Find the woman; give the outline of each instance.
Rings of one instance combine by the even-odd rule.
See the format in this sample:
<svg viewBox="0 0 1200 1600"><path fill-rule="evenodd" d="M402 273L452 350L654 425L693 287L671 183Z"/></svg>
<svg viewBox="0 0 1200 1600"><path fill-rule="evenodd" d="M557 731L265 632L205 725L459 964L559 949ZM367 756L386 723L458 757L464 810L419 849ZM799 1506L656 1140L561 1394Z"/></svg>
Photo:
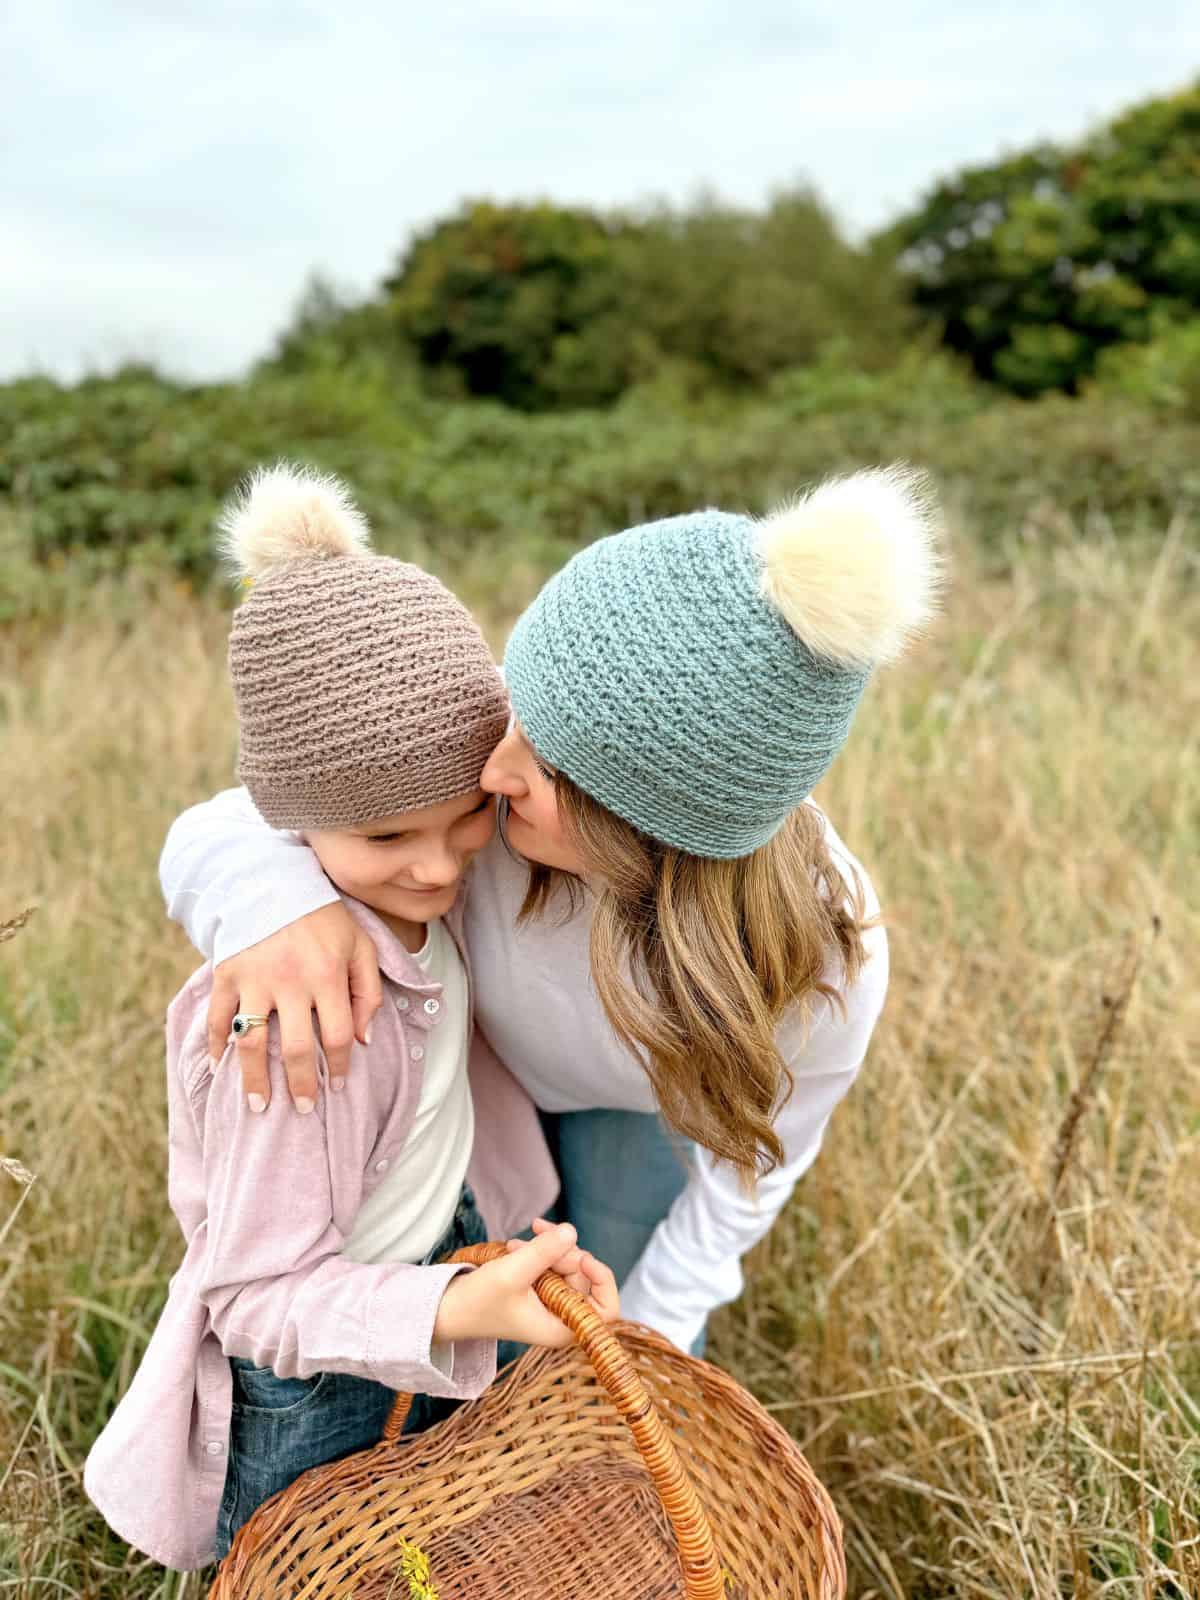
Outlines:
<svg viewBox="0 0 1200 1600"><path fill-rule="evenodd" d="M622 1287L622 1315L649 1324L684 1348L701 1348L708 1313L741 1292L741 1257L765 1234L818 1151L829 1117L856 1077L887 989L887 947L870 881L808 796L840 750L873 667L894 658L931 613L938 579L933 507L921 479L896 467L832 481L763 521L711 510L633 528L586 548L547 584L516 625L504 660L515 720L484 768L481 785L502 798L506 836L478 856L466 908L481 1031L542 1110L563 1183L562 1201L585 1246L612 1266ZM293 1097L313 1104L311 1016L316 1008L332 1077L346 1073L352 1038L365 1039L379 995L373 960L305 846L263 824L243 792L230 791L176 821L160 865L170 912L219 964L209 1034L218 1055L235 1011L278 1012ZM265 1094L263 1064L242 1046L246 1092Z"/></svg>

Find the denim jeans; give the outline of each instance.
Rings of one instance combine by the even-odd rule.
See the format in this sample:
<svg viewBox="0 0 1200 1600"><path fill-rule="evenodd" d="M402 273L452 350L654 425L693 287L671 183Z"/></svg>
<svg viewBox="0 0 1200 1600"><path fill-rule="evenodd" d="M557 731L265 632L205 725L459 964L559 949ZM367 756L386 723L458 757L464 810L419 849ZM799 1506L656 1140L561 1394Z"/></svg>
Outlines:
<svg viewBox="0 0 1200 1600"><path fill-rule="evenodd" d="M291 1484L302 1472L378 1443L396 1396L395 1391L378 1382L343 1373L323 1372L307 1378L280 1378L269 1368L260 1368L241 1358L231 1358L233 1397L227 1474L217 1527L217 1559L225 1557L235 1533L264 1500ZM466 1245L485 1241L486 1231L469 1187L464 1186L458 1209L447 1233L425 1259L432 1263ZM418 1394L414 1398L403 1432L419 1433L449 1415L460 1402Z"/></svg>
<svg viewBox="0 0 1200 1600"><path fill-rule="evenodd" d="M668 1131L656 1114L599 1109L565 1113L541 1113L542 1125L562 1182L553 1220L571 1221L578 1231L581 1245L611 1267L619 1285L630 1275L658 1224L687 1183L692 1143ZM706 1340L703 1330L690 1352L702 1356Z"/></svg>

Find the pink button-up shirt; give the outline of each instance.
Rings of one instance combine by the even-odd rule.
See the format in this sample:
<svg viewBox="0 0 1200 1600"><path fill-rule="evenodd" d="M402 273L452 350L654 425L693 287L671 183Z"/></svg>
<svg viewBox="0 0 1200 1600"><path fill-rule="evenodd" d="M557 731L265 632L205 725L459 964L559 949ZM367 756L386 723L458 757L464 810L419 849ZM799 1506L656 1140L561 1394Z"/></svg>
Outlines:
<svg viewBox="0 0 1200 1600"><path fill-rule="evenodd" d="M138 1372L87 1458L84 1487L111 1526L128 1541L167 1566L188 1570L211 1561L227 1463L232 1400L230 1356L241 1356L290 1378L328 1370L352 1373L399 1389L470 1400L483 1391L495 1374L495 1342L466 1340L454 1346L452 1363L433 1364L430 1345L440 1297L460 1267L354 1263L339 1254L358 1210L405 1144L419 1103L424 1033L442 1023L441 986L431 982L407 949L371 910L347 898L348 909L377 945L384 993L368 1050L357 1046L344 1090L329 1094L326 1062L318 1049L319 1092L315 1112L301 1117L290 1105L280 1056L277 1019L269 1025L271 1100L266 1112L255 1116L246 1106L233 1045L214 1069L207 1053L206 1012L212 985L211 964L192 976L167 1011L169 1198L186 1240L186 1252ZM469 1063L477 1135L467 1175L492 1238L517 1233L550 1204L559 1186L531 1100L476 1034ZM459 904L445 919L466 965Z"/></svg>

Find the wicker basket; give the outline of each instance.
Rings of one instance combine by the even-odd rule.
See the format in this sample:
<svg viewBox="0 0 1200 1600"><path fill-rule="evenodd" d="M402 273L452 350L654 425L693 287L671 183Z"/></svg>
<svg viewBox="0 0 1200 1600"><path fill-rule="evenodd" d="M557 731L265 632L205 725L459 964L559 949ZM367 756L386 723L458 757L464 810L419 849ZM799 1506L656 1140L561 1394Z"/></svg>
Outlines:
<svg viewBox="0 0 1200 1600"><path fill-rule="evenodd" d="M261 1506L238 1533L210 1591L209 1600L405 1600L428 1591L399 1575L405 1540L425 1554L437 1600L839 1600L846 1589L840 1523L828 1496L792 1440L749 1394L724 1373L635 1324L608 1325L554 1273L546 1273L535 1286L542 1301L571 1328L579 1343L569 1350L530 1350L482 1397L423 1434L400 1438L410 1399L400 1395L379 1445L309 1472ZM503 1243L471 1247L450 1258L481 1264L505 1253Z"/></svg>

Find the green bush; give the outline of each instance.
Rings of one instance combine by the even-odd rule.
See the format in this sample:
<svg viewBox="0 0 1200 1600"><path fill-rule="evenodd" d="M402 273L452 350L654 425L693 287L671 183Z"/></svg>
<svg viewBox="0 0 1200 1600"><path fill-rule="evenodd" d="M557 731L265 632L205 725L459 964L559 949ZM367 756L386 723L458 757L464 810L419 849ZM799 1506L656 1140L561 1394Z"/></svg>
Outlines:
<svg viewBox="0 0 1200 1600"><path fill-rule="evenodd" d="M1101 354L1097 367L1095 386L1100 392L1123 396L1131 401L1200 421L1200 316L1189 322L1165 327L1159 336L1147 344L1115 347Z"/></svg>
<svg viewBox="0 0 1200 1600"><path fill-rule="evenodd" d="M942 381L924 377L921 333L964 360L975 376L1024 398L1055 390L1075 394L1104 366L1105 386L1139 382L1115 378L1108 352L1157 340L1200 314L1200 88L1141 103L1069 148L1044 142L996 163L962 170L938 183L918 208L865 245L851 245L820 198L805 186L782 190L760 209L731 206L703 192L688 204L606 212L554 205L469 202L413 239L376 295L356 301L314 278L262 373L289 376L372 367L403 397L419 388L440 400L490 399L529 414L594 409L651 386L689 404L771 393L783 397L795 416L883 403L915 373L927 395ZM979 407L958 373L942 383L955 416Z"/></svg>
<svg viewBox="0 0 1200 1600"><path fill-rule="evenodd" d="M842 339L826 344L817 360L806 366L790 368L772 378L766 388L767 399L796 420L834 414L870 412L894 422L924 420L950 424L962 421L996 402L996 392L974 378L965 364L946 351L916 346L909 348L894 365L882 371L868 371L853 364L852 353Z"/></svg>
<svg viewBox="0 0 1200 1600"><path fill-rule="evenodd" d="M257 374L293 375L335 371L349 364L359 368L371 368L396 391L414 394L420 389L420 369L415 349L397 321L389 302L378 297L358 300L340 291L318 273L311 276L294 309L290 321L269 356L257 367Z"/></svg>
<svg viewBox="0 0 1200 1600"><path fill-rule="evenodd" d="M939 183L919 208L888 231L886 243L899 250L919 307L941 327L948 345L968 357L980 375L1027 396L1057 387L1071 391L1094 372L1105 350L1124 344L1146 342L1168 322L1187 322L1200 310L1200 95L1199 82L1183 92L1140 104L1070 149L1044 143L1000 163L967 169Z"/></svg>
<svg viewBox="0 0 1200 1600"><path fill-rule="evenodd" d="M703 196L681 210L663 206L637 213L599 213L580 208L471 202L414 239L377 297L355 304L318 279L312 280L268 367L288 373L371 359L406 381L418 361L432 393L444 399L489 398L523 411L569 410L610 404L629 389L670 373L689 390L751 391L782 370L815 360L832 338L865 370L879 370L897 359L914 320L890 253L846 243L827 209L807 189L778 193L765 211L742 210Z"/></svg>
<svg viewBox="0 0 1200 1600"><path fill-rule="evenodd" d="M296 457L348 473L369 497L383 463L390 480L399 462L428 428L423 401L414 398L410 412L396 405L391 386L372 369L330 371L290 378L267 375L241 385L181 385L136 368L69 387L42 378L0 387L0 494L29 521L31 550L40 561L68 553L89 556L92 569L105 570L158 553L186 576L206 578L212 569L212 519L221 500L250 468L279 456Z"/></svg>
<svg viewBox="0 0 1200 1600"><path fill-rule="evenodd" d="M840 361L871 372L887 369L901 354L914 323L903 284L887 252L853 247L843 238L831 213L810 189L780 191L763 211L748 211L705 198L678 212L664 206L644 218L636 249L629 250L627 307L631 324L643 330L647 346L703 375L707 383L736 394L759 390L777 373L820 360L832 342Z"/></svg>
<svg viewBox="0 0 1200 1600"><path fill-rule="evenodd" d="M1183 407L1163 412L1128 398L1148 380L1125 367L1082 399L1009 400L972 381L948 357L914 351L888 372L853 367L828 346L818 363L777 374L764 395L724 399L705 389L690 400L686 373L674 368L631 390L613 408L530 416L491 402L439 403L397 383L378 365L263 372L241 385L184 386L136 369L66 388L41 378L0 387L0 616L47 608L62 591L66 575L81 584L106 573L167 570L194 584L213 576L212 526L219 503L252 465L284 456L345 474L372 520L378 546L442 566L468 556L549 572L584 541L630 523L714 503L756 512L828 473L903 458L931 469L976 536L1002 560L1015 532L1055 537L1055 529L1099 515L1120 535L1163 524L1176 509L1200 505L1200 423ZM1195 375L1195 335L1188 336L1178 370Z"/></svg>
<svg viewBox="0 0 1200 1600"><path fill-rule="evenodd" d="M510 406L527 410L605 403L627 386L632 339L623 304L619 245L631 225L586 211L548 205L503 207L479 200L417 237L384 287L389 315L414 346L424 366L440 379L443 393L494 397Z"/></svg>

